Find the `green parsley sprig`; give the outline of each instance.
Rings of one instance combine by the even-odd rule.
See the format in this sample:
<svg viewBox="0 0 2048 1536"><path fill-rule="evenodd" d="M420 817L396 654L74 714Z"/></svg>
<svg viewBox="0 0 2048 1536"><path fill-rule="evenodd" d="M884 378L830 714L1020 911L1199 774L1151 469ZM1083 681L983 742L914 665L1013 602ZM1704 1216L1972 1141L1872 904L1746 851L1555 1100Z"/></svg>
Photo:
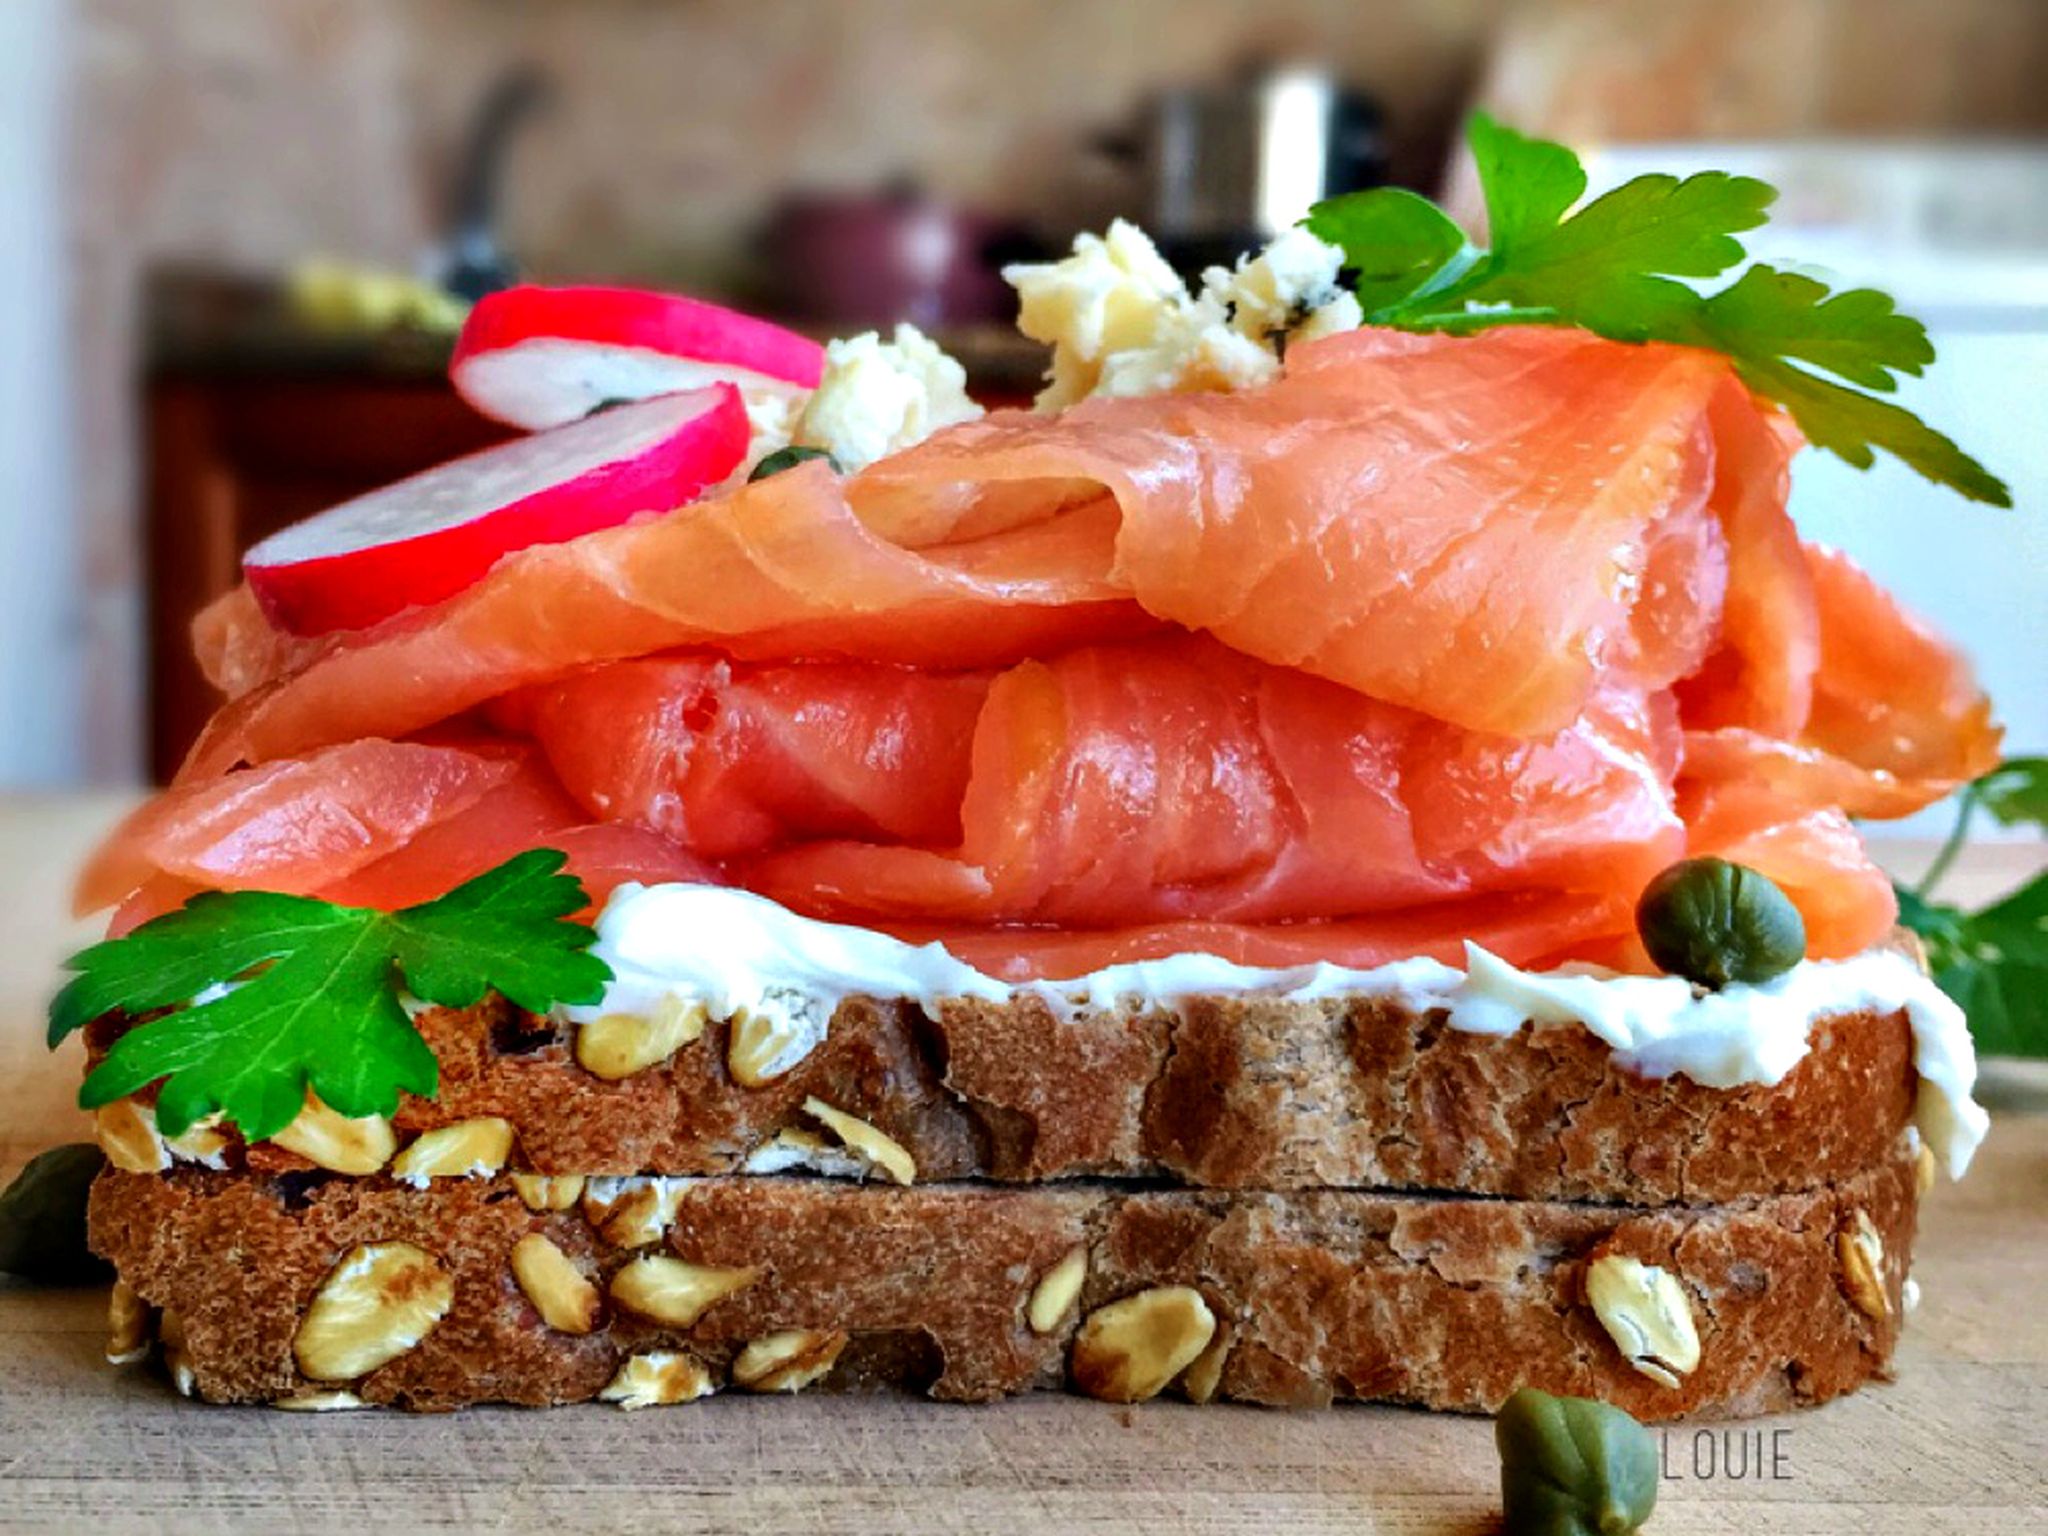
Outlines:
<svg viewBox="0 0 2048 1536"><path fill-rule="evenodd" d="M1390 187L1348 194L1316 204L1303 223L1343 251L1368 323L1418 331L1470 332L1505 323L1569 324L1626 342L1667 341L1723 352L1752 392L1785 406L1811 443L1865 469L1881 449L1929 479L1982 503L2011 506L2009 487L1948 438L1884 396L1895 392L1901 377L1920 374L1936 355L1920 322L1897 312L1891 297L1870 288L1835 292L1811 277L1758 263L1717 291L1704 293L1691 282L1717 278L1746 260L1739 234L1764 224L1777 190L1759 179L1719 172L1640 176L1582 205L1588 181L1579 159L1565 146L1522 136L1481 113L1467 127L1489 220L1491 248L1476 248L1440 208L1413 193Z"/></svg>
<svg viewBox="0 0 2048 1536"><path fill-rule="evenodd" d="M1964 1009L1980 1052L2048 1058L2048 872L1973 913L1932 899L1934 891L1967 839L1970 824L1979 809L2003 825L2048 827L2048 758L2010 759L1962 790L1955 827L1921 880L1911 888L1897 887L1901 922L1922 937L1935 981Z"/></svg>
<svg viewBox="0 0 2048 1536"><path fill-rule="evenodd" d="M52 1047L98 1016L172 1010L124 1032L80 1088L80 1106L94 1109L162 1079L155 1115L160 1130L173 1137L216 1110L253 1142L277 1133L300 1111L307 1088L343 1115L392 1114L401 1090L431 1098L437 1090L437 1061L408 1017L400 991L445 1007L470 1007L494 990L529 1011L598 1000L611 971L589 952L594 930L568 918L588 903L582 883L562 872L567 856L543 849L527 851L426 904L390 913L265 892L207 893L119 938L91 946L66 963L76 974L51 1005L48 1036Z"/></svg>

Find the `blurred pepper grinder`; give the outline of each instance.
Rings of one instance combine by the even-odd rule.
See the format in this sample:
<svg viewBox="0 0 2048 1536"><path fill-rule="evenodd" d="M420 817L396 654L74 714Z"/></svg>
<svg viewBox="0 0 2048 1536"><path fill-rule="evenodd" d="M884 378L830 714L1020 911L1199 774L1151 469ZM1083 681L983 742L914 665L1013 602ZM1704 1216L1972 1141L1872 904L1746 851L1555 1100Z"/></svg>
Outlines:
<svg viewBox="0 0 2048 1536"><path fill-rule="evenodd" d="M551 102L552 86L538 65L520 64L505 71L488 86L474 114L449 195L447 233L428 261L428 277L447 291L468 302L518 281L518 266L500 243L496 229L504 162L513 132Z"/></svg>

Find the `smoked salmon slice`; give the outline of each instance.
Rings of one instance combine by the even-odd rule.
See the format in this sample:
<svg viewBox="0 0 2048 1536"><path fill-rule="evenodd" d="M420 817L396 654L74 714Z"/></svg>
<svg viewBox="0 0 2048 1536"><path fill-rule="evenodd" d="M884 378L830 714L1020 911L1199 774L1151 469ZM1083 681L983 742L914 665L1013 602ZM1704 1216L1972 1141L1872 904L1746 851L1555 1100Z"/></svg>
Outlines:
<svg viewBox="0 0 2048 1536"><path fill-rule="evenodd" d="M1253 965L1461 958L1468 938L1522 964L1593 958L1644 968L1630 916L1644 882L1683 853L1714 853L1762 868L1801 906L1814 955L1845 955L1882 940L1893 898L1847 817L1910 811L1992 765L1999 737L1965 662L1838 554L1802 548L1784 505L1795 432L1746 393L1722 358L1678 347L1623 345L1562 328L1500 328L1471 339L1364 331L1291 348L1278 382L1238 393L1092 400L1053 417L1006 411L949 429L844 481L812 463L644 521L511 555L466 592L359 632L295 641L273 632L244 592L220 600L195 629L207 672L229 695L172 789L126 824L90 868L82 895L130 924L202 888L271 887L389 908L420 902L530 846L561 847L598 901L622 880L736 882L808 913L943 941L964 959L1009 978L1072 976L1106 964L1196 950Z"/></svg>
<svg viewBox="0 0 2048 1536"><path fill-rule="evenodd" d="M844 483L812 464L642 523L516 554L450 601L311 648L280 646L249 633L251 607L237 598L201 622L216 673L248 689L211 724L186 767L190 779L364 735L405 736L506 692L593 663L701 644L746 657L836 657L956 668L1009 662L1140 628L1142 615L1213 633L1240 651L1475 730L1534 735L1568 725L1607 672L1659 689L1698 666L1718 629L1727 562L1717 509L1743 490L1717 477L1713 405L1735 387L1724 360L1684 348L1624 345L1556 328L1507 328L1469 339L1365 331L1297 348L1277 384L1247 393L1094 400L1053 418L1011 411L949 429Z"/></svg>
<svg viewBox="0 0 2048 1536"><path fill-rule="evenodd" d="M1882 942L1896 920L1897 906L1889 878L1872 862L1859 834L1840 809L1817 808L1777 794L1769 786L1737 782L1692 787L1684 796L1691 853L1716 856L1761 870L1781 887L1799 909L1806 924L1809 956L1842 959Z"/></svg>
<svg viewBox="0 0 2048 1536"><path fill-rule="evenodd" d="M701 654L621 662L520 692L492 707L492 719L539 742L561 783L593 818L645 825L707 857L724 858L810 839L845 837L937 846L958 840L973 729L990 684L986 673L933 673L880 665L809 663L749 665Z"/></svg>
<svg viewBox="0 0 2048 1536"><path fill-rule="evenodd" d="M164 792L137 810L103 843L78 880L76 899L80 912L117 902L154 876L168 876L196 888L259 889L306 895L400 848L428 828L471 805L515 773L516 759L502 751L490 757L457 748L369 739L340 744L296 760L267 764Z"/></svg>
<svg viewBox="0 0 2048 1536"><path fill-rule="evenodd" d="M567 871L581 879L596 908L620 882L716 881L713 867L654 830L634 825L593 821L560 787L544 764L528 758L514 775L463 811L431 827L394 852L317 892L321 897L346 904L391 910L424 902L532 847L548 847L568 854Z"/></svg>
<svg viewBox="0 0 2048 1536"><path fill-rule="evenodd" d="M179 776L185 782L364 735L409 735L524 685L552 680L588 664L713 642L735 655L859 659L962 668L1147 628L1148 622L1109 577L1115 511L1102 505L1073 508L1007 533L934 550L907 550L878 537L853 515L834 475L812 463L652 520L517 552L469 589L443 603L310 649L278 652L297 668L249 689L210 721ZM221 632L242 604L206 623L216 655L256 656L263 648Z"/></svg>
<svg viewBox="0 0 2048 1536"><path fill-rule="evenodd" d="M1249 923L1338 918L1511 888L1631 893L1682 850L1685 834L1670 805L1679 734L1670 700L1608 695L1565 730L1537 740L1475 734L1239 654L1206 637L1176 636L1026 662L996 678L974 729L971 773L958 816L965 837L952 853L853 841L819 841L733 867L738 880L804 912L844 919L1035 923L1081 928L1196 919Z"/></svg>
<svg viewBox="0 0 2048 1536"><path fill-rule="evenodd" d="M1191 954L1217 957L1233 964L1276 969L1325 963L1365 969L1419 956L1456 966L1465 964L1467 939L1516 965L1538 966L1567 958L1630 928L1630 908L1610 898L1558 893L1523 893L1511 896L1483 897L1345 920L1284 924L1178 921L1107 930L1083 930L1012 926L972 927L888 924L888 930L913 943L936 942L976 969L1010 982L1078 978L1107 967Z"/></svg>
<svg viewBox="0 0 2048 1536"><path fill-rule="evenodd" d="M1679 679L1676 689L1689 728L1736 727L1788 738L1801 731L1811 710L1815 672L1820 664L1820 605L1795 527L1786 512L1791 459L1800 443L1787 418L1763 414L1733 386L1717 394L1710 409L1717 453L1717 510L1728 544L1728 570L1719 644L1696 671Z"/></svg>
<svg viewBox="0 0 2048 1536"><path fill-rule="evenodd" d="M1965 659L1922 621L1910 614L1845 554L1811 544L1804 551L1815 589L1820 620L1820 656L1812 708L1800 738L1806 745L1899 783L1919 783L1924 803L1995 766L2002 732L1992 721L1990 701L1979 688Z"/></svg>
<svg viewBox="0 0 2048 1536"><path fill-rule="evenodd" d="M1915 812L1997 765L2001 733L1966 661L1844 555L1818 546L1804 547L1800 567L1812 596L1817 665L1805 691L1810 704L1798 723L1787 733L1735 724L1703 729L1688 697L1684 773L1691 782L1763 785L1782 798L1814 809L1831 808L1859 817L1892 818Z"/></svg>
<svg viewBox="0 0 2048 1536"><path fill-rule="evenodd" d="M1603 671L1628 662L1644 687L1659 688L1696 668L1717 628L1726 560L1709 502L1735 498L1743 488L1716 481L1712 404L1735 385L1724 360L1686 348L1623 346L1570 330L1504 327L1478 342L1366 329L1292 349L1281 381L1250 393L1092 399L1052 419L1003 412L954 428L867 470L851 490L861 517L889 537L925 545L954 535L1011 528L1098 485L1119 507L1114 574L1150 614L1216 635L1237 650L1472 729L1528 735L1561 728L1579 713ZM1670 521L1681 525L1647 593L1649 552Z"/></svg>

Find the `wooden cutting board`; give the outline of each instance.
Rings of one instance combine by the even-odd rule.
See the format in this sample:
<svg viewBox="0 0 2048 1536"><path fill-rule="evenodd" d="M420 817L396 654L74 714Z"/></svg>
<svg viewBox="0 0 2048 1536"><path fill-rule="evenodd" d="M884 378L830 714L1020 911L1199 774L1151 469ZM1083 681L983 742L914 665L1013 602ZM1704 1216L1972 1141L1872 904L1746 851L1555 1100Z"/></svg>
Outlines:
<svg viewBox="0 0 2048 1536"><path fill-rule="evenodd" d="M252 1530L815 1532L841 1536L1081 1536L1085 1533L1198 1532L1250 1536L1422 1531L1478 1536L1497 1522L1497 1469L1488 1421L1361 1406L1302 1414L1164 1402L1127 1410L1058 1397L966 1408L899 1399L721 1397L674 1409L477 1410L435 1418L371 1412L319 1415L208 1407L178 1399L153 1375L102 1363L104 1293L33 1291L0 1282L0 1531L205 1532ZM1984 1084L1995 1130L1969 1179L1930 1196L1915 1272L1925 1296L1900 1348L1898 1381L1807 1413L1734 1425L1684 1425L1662 1433L1666 1476L1650 1535L1782 1532L1987 1536L2048 1532L2048 1071L1996 1063ZM62 921L60 894L84 847L120 808L113 800L0 801L0 912L10 943L0 955L0 1165L81 1132L71 1101L79 1064L41 1051L39 1017L61 952L87 933ZM2038 848L1973 854L1963 888L1994 889L2039 864ZM1891 855L1909 863L1926 850L1900 846Z"/></svg>

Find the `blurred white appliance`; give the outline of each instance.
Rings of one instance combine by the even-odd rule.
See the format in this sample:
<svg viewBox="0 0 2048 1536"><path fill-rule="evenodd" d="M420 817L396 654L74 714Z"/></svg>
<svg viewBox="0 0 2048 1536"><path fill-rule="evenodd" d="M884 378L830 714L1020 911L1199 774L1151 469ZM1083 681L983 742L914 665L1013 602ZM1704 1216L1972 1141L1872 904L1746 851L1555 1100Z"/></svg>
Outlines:
<svg viewBox="0 0 2048 1536"><path fill-rule="evenodd" d="M1800 456L1791 506L1805 536L1842 547L1969 651L2006 724L2008 755L2048 753L2048 145L2011 143L1814 142L1633 145L1600 149L1585 157L1594 193L1644 172L1720 169L1759 176L1781 189L1769 226L1744 238L1758 258L1847 284L1880 288L1927 325L1940 358L1928 378L1907 381L1898 398L2005 478L2014 492L2014 511L1978 506L1925 482L1886 457L1867 473L1815 452ZM1944 831L1948 814L1937 807L1902 830Z"/></svg>
<svg viewBox="0 0 2048 1536"><path fill-rule="evenodd" d="M0 554L0 790L61 785L77 780L86 763L81 568L74 509L64 202L65 49L69 24L63 0L0 2L0 229L0 289L9 299L0 309Z"/></svg>

